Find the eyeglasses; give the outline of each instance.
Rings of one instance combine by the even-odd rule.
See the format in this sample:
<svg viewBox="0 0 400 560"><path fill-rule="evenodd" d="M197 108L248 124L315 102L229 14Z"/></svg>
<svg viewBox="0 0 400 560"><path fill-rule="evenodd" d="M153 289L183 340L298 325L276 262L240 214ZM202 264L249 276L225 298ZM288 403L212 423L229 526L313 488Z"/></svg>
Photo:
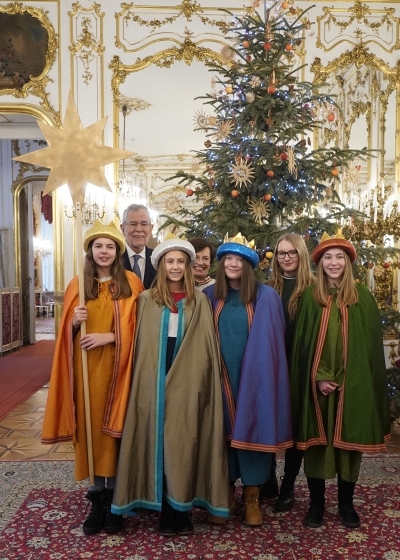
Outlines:
<svg viewBox="0 0 400 560"><path fill-rule="evenodd" d="M139 222L141 223L135 222L127 222L124 224L132 228L136 229L139 225L143 228L145 228L151 226L151 223L145 222Z"/></svg>
<svg viewBox="0 0 400 560"><path fill-rule="evenodd" d="M196 254L196 262L204 262L206 264L210 263L210 259L209 257L205 257L197 256Z"/></svg>
<svg viewBox="0 0 400 560"><path fill-rule="evenodd" d="M286 254L289 258L296 258L298 255L298 251L296 250L291 250L289 251L279 251L277 252L277 256L278 260L283 260L286 258Z"/></svg>

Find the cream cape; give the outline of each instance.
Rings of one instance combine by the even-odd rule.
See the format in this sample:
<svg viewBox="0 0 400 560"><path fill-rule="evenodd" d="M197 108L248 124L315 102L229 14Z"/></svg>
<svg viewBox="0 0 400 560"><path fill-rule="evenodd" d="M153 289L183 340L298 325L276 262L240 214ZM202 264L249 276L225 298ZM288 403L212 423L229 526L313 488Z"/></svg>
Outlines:
<svg viewBox="0 0 400 560"><path fill-rule="evenodd" d="M122 439L116 486L112 511L120 514L135 508L161 510L163 495L163 474L166 479L165 498L174 508L182 511L190 510L193 505L206 507L214 515L229 516L228 502L229 486L226 439L224 434L221 384L218 348L216 342L210 305L206 296L196 289L194 302L186 309L183 301L178 303L179 317L177 344L178 350L167 376L165 376L165 360L168 331L169 310L160 307L152 300L151 289L139 295L132 389Z"/></svg>

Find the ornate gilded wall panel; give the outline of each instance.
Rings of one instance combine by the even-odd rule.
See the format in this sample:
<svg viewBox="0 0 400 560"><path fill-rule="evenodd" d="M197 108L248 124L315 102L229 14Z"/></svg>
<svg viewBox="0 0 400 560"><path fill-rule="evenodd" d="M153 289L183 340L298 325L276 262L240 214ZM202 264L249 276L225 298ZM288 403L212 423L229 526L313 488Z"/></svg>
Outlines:
<svg viewBox="0 0 400 560"><path fill-rule="evenodd" d="M60 123L60 116L51 103L48 86L53 80L48 75L55 62L59 45L58 36L48 16L47 12L40 8L24 5L18 2L0 6L0 13L3 17L2 25L11 27L15 23L15 29L11 37L7 37L7 41L11 41L11 51L3 45L5 39L3 34L1 45L3 55L0 64L0 95L9 95L24 100L29 94L41 98L40 105L51 117L58 126ZM36 37L34 25L35 21L44 37L38 48L45 47L44 60L39 73L30 74L24 67L30 68L29 50L34 48ZM24 22L24 27L18 30L18 21ZM13 16L21 20L6 19ZM13 67L13 63L18 64L18 69Z"/></svg>
<svg viewBox="0 0 400 560"><path fill-rule="evenodd" d="M87 121L94 121L104 117L104 55L105 47L103 43L103 21L105 13L101 11L101 5L97 3L88 8L84 8L77 2L72 4L72 11L67 12L70 18L70 42L71 86L77 105L85 107L85 114L89 113ZM98 101L89 105L87 103L88 98Z"/></svg>
<svg viewBox="0 0 400 560"><path fill-rule="evenodd" d="M400 40L399 36L400 18L395 17L395 8L371 9L367 4L357 0L351 8L346 4L334 7L323 7L323 15L317 17L318 30L317 47L322 49L326 52L330 51L341 43L346 42L354 46L361 42L365 45L373 42L386 52L390 53L400 48Z"/></svg>

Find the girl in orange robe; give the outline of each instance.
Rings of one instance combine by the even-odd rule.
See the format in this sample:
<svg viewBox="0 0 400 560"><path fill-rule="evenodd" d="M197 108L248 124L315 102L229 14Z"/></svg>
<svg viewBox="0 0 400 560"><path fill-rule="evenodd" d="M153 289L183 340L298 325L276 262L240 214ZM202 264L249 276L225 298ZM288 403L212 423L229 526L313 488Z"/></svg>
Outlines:
<svg viewBox="0 0 400 560"><path fill-rule="evenodd" d="M50 386L43 427L42 442L49 444L73 440L75 451L75 480L82 480L88 477L87 445L82 374L82 348L87 352L95 485L88 490L87 497L92 504L91 510L83 525L83 533L96 534L103 528L110 533L118 532L122 527L122 518L111 513L110 508L114 490L120 442L130 388L136 316L136 299L144 287L136 275L124 269L121 256L125 249L125 239L112 223L107 227L97 221L85 236L84 247L86 254L84 273L85 305L79 306L78 279L74 278L68 286L65 293L63 313L53 363ZM80 324L86 320L86 335L81 337Z"/></svg>

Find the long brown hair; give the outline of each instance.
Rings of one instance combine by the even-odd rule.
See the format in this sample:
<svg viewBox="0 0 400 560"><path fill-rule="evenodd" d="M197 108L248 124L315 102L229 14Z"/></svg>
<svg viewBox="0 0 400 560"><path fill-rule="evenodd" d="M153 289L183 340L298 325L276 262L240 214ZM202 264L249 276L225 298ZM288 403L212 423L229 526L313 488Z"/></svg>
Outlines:
<svg viewBox="0 0 400 560"><path fill-rule="evenodd" d="M296 275L296 280L295 287L288 301L287 307L290 320L294 320L296 313L299 300L305 288L315 283L315 278L311 269L309 253L303 238L299 234L289 233L281 236L276 242L273 259L271 280L267 284L273 287L281 297L283 289L283 280L284 272L281 267L277 255L279 245L282 241L286 241L292 244L298 253L298 267Z"/></svg>
<svg viewBox="0 0 400 560"><path fill-rule="evenodd" d="M172 310L176 307L176 306L169 290L166 271L165 260L167 252L160 259L158 266L158 273L154 282L154 286L151 291L153 299L158 305L167 307ZM186 252L181 251L185 257L185 265L183 281L183 290L186 294L186 305L189 306L195 298L195 286L191 263L189 256Z"/></svg>
<svg viewBox="0 0 400 560"><path fill-rule="evenodd" d="M110 293L113 300L129 298L132 294L132 291L126 276L119 248L113 239L112 240L116 247L116 254L114 262L111 266L110 273L112 280L110 283L109 288ZM84 268L84 282L85 300L92 300L98 298L99 286L97 279L97 268L93 256L92 246L95 240L92 240L89 244L88 250L86 254Z"/></svg>
<svg viewBox="0 0 400 560"><path fill-rule="evenodd" d="M245 304L247 304L255 301L257 293L257 284L252 266L244 257L242 260L242 270L239 294L240 300ZM225 274L225 270L224 263L227 256L223 256L220 261L218 266L214 288L214 294L216 298L225 301L228 293L229 281Z"/></svg>
<svg viewBox="0 0 400 560"><path fill-rule="evenodd" d="M337 297L337 303L339 307L350 306L358 302L358 294L352 270L351 262L349 257L345 251L343 251L345 259L345 266L343 278L339 287ZM323 269L323 254L320 259L317 268L316 284L313 293L315 300L322 306L327 306L329 291L327 277L325 272Z"/></svg>

